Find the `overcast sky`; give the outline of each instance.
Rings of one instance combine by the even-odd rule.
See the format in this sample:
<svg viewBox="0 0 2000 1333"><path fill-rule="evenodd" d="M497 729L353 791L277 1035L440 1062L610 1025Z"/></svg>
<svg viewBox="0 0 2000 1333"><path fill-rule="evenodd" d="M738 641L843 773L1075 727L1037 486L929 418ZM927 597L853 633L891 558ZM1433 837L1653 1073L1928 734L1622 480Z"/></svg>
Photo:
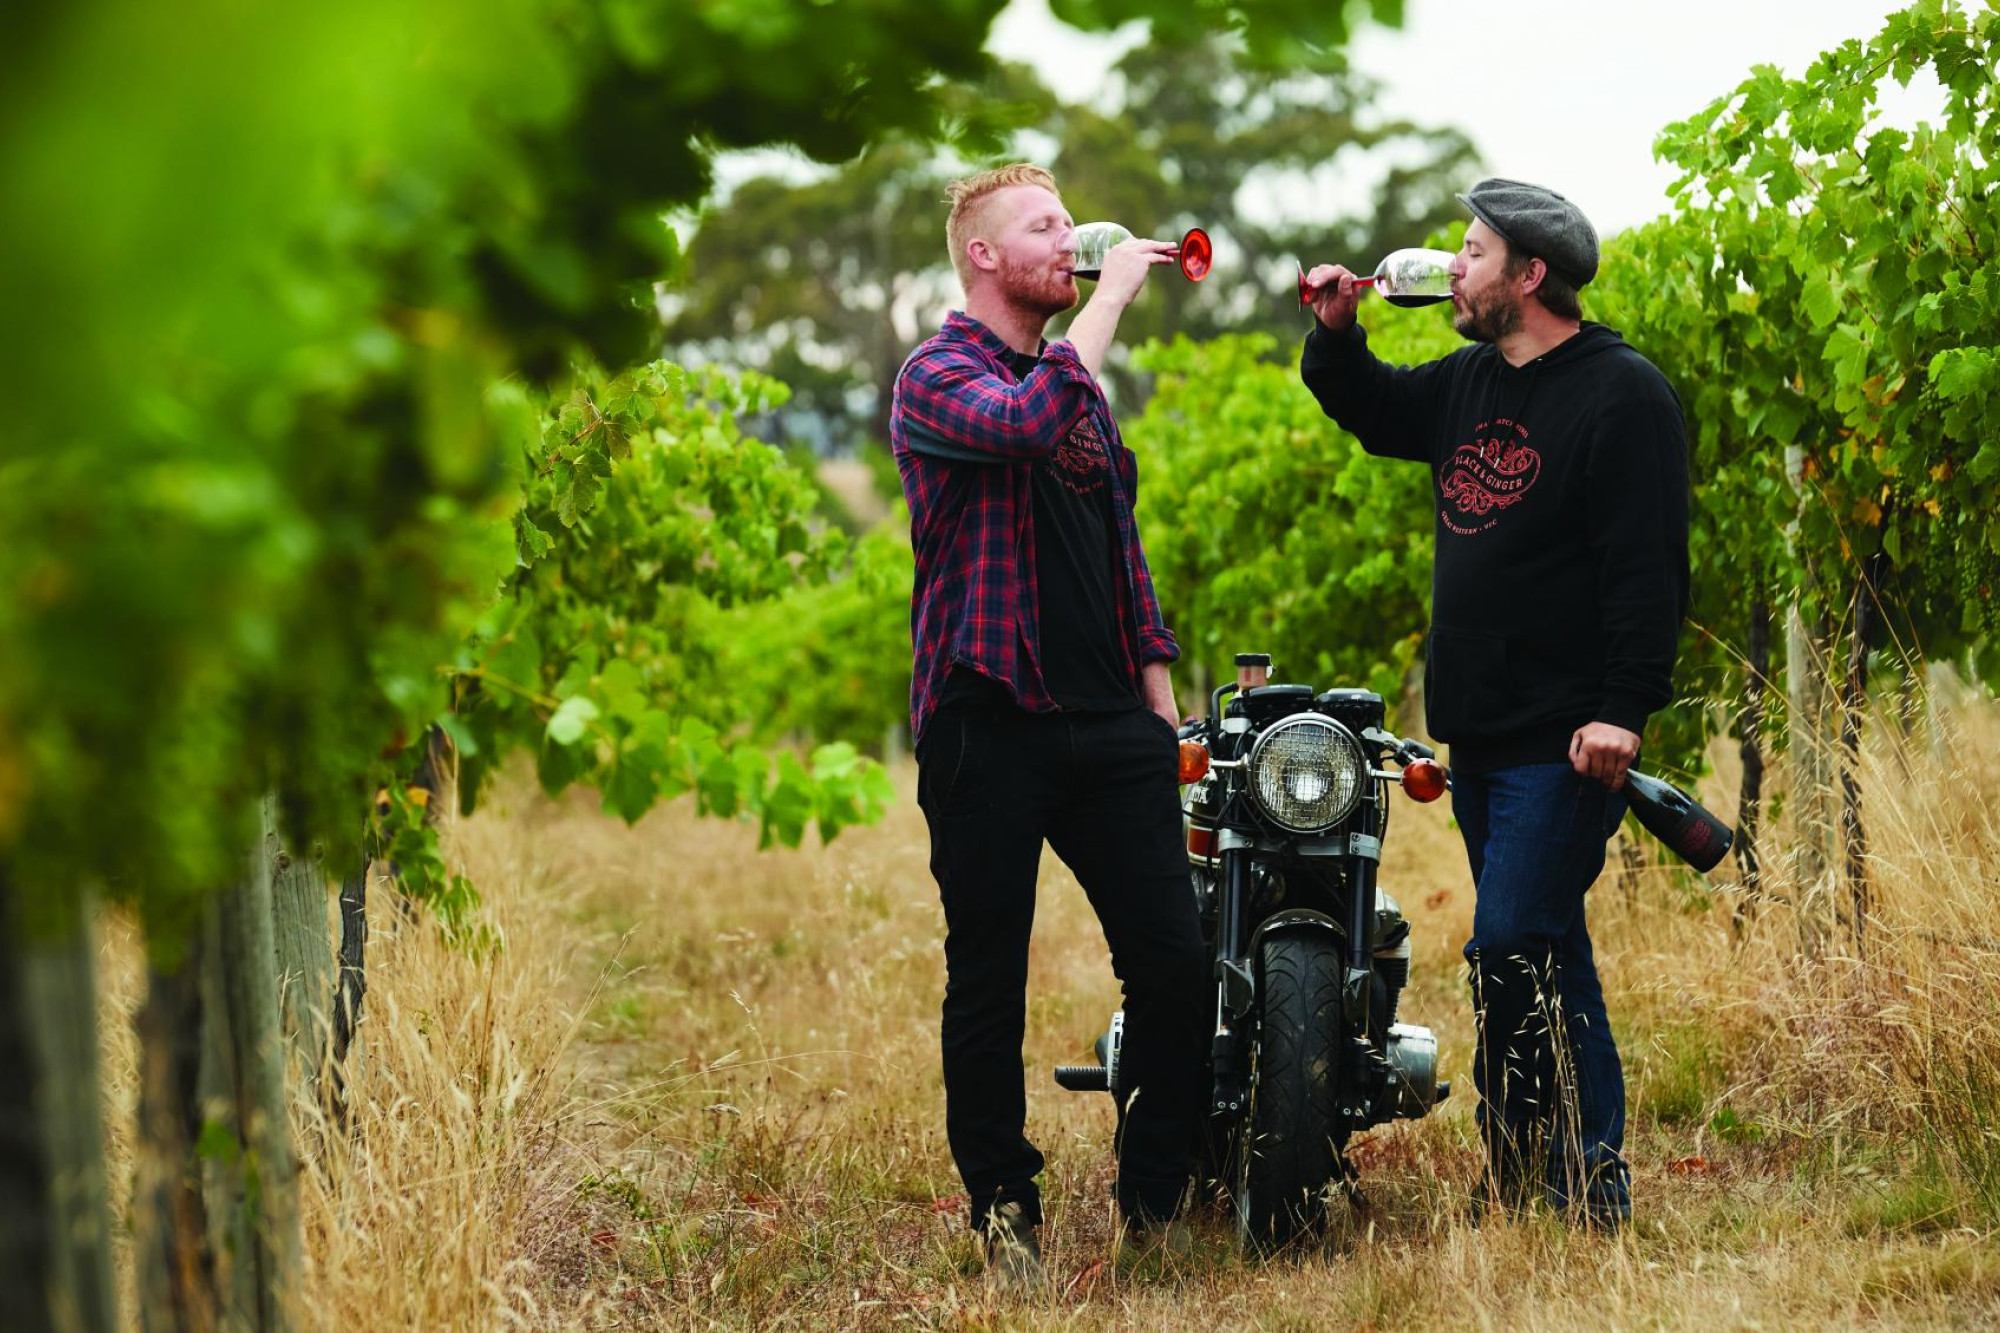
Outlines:
<svg viewBox="0 0 2000 1333"><path fill-rule="evenodd" d="M1384 116L1459 127L1472 137L1489 172L1547 184L1571 196L1607 235L1665 212L1672 171L1651 159L1652 137L1668 123L1688 117L1741 82L1754 64L1770 63L1797 77L1818 54L1848 38L1872 39L1898 5L1885 0L1680 0L1642 6L1614 0L1408 0L1402 29L1364 28L1349 50L1354 66L1385 85L1378 108ZM1076 98L1100 85L1111 62L1143 34L1134 25L1114 36L1085 36L1054 22L1042 0L1016 0L995 25L989 50L1036 66L1048 83ZM1931 116L1940 94L1927 76L1884 101L1887 122L1903 125Z"/></svg>

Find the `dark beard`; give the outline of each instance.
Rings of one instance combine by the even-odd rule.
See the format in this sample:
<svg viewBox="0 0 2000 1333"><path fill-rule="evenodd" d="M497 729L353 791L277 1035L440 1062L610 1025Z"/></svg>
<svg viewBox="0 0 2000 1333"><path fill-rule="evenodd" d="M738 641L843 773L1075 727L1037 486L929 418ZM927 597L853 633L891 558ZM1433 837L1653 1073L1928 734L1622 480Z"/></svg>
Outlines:
<svg viewBox="0 0 2000 1333"><path fill-rule="evenodd" d="M1464 312L1454 315L1454 326L1457 332L1468 340L1491 344L1519 330L1522 322L1520 308L1514 303L1506 301L1501 293L1493 292L1483 301L1476 298L1466 301Z"/></svg>
<svg viewBox="0 0 2000 1333"><path fill-rule="evenodd" d="M1069 309L1077 303L1079 294L1073 280L1047 268L1036 268L1003 259L999 272L1007 297L1012 304L1046 318Z"/></svg>

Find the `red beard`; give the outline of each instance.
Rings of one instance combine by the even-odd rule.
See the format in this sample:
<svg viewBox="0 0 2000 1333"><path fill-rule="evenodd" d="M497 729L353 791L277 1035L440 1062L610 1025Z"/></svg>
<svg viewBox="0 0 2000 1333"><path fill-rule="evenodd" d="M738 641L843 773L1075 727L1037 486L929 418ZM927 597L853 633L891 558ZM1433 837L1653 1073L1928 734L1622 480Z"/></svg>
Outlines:
<svg viewBox="0 0 2000 1333"><path fill-rule="evenodd" d="M1077 303L1078 293L1073 277L1051 265L1032 265L1003 257L998 273L1007 297L1014 306L1047 317L1067 310Z"/></svg>

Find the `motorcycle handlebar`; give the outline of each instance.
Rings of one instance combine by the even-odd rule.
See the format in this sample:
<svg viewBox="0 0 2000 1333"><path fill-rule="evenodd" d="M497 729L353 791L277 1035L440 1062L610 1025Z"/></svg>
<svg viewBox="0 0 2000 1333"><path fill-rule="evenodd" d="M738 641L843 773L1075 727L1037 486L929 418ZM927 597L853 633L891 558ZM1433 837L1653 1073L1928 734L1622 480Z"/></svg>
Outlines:
<svg viewBox="0 0 2000 1333"><path fill-rule="evenodd" d="M1383 747L1398 762L1406 766L1416 760L1436 760L1436 752L1433 747L1417 740L1398 736L1381 729L1370 727L1361 732L1361 738ZM1177 733L1181 740L1202 739L1210 732L1212 721L1195 715L1185 718ZM1220 689L1215 692L1218 696L1224 691Z"/></svg>
<svg viewBox="0 0 2000 1333"><path fill-rule="evenodd" d="M1370 727L1361 733L1363 739L1384 747L1396 761L1405 766L1416 760L1435 760L1436 754L1432 747L1416 740L1400 737L1381 729Z"/></svg>

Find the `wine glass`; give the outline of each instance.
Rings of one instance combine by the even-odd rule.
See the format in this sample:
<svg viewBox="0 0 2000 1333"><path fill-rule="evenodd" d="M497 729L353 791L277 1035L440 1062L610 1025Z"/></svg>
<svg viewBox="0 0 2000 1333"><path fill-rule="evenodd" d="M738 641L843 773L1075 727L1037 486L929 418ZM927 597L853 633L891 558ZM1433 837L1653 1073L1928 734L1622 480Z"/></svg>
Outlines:
<svg viewBox="0 0 2000 1333"><path fill-rule="evenodd" d="M1100 278L1105 259L1112 248L1134 235L1129 229L1115 222L1101 221L1077 225L1075 229L1075 257L1073 271L1075 277L1093 281ZM1179 269L1188 280L1198 282L1204 279L1212 269L1212 243L1206 231L1196 226L1188 231L1172 254L1176 257Z"/></svg>
<svg viewBox="0 0 2000 1333"><path fill-rule="evenodd" d="M1395 305L1410 307L1432 304L1451 299L1451 265L1456 257L1451 252L1424 248L1407 248L1393 251L1380 262L1372 276L1354 279L1356 288L1371 288ZM1319 291L1307 284L1305 271L1301 263L1298 267L1298 299L1302 306L1310 304Z"/></svg>

